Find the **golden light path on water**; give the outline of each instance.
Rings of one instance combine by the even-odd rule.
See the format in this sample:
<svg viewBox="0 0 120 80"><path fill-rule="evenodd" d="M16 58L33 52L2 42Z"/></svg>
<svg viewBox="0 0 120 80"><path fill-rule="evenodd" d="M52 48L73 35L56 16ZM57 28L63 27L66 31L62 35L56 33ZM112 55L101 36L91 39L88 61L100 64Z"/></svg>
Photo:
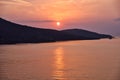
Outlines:
<svg viewBox="0 0 120 80"><path fill-rule="evenodd" d="M59 48L56 48L54 52L55 55L54 60L55 58L54 62L55 60L54 65L55 68L53 74L53 79L56 80L66 80L64 77L64 73L65 75L64 70L65 64L64 63L64 59L63 61L64 57L64 51L62 47L57 47Z"/></svg>

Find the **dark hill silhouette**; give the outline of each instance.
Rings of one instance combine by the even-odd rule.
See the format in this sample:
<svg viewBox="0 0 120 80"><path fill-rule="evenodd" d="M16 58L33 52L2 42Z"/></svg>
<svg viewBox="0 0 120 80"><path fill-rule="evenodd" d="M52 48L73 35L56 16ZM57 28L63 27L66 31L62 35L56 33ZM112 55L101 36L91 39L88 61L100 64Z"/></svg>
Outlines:
<svg viewBox="0 0 120 80"><path fill-rule="evenodd" d="M90 39L96 39L107 38L112 39L113 37L111 35L101 34L94 32L89 31L81 29L67 29L69 30L65 30L61 31L72 35L78 36L85 37L86 37Z"/></svg>
<svg viewBox="0 0 120 80"><path fill-rule="evenodd" d="M85 33L85 30L76 29L66 30L60 31L49 29L36 28L22 25L18 24L5 20L1 18L0 19L0 44L9 44L24 43L33 43L48 42L62 41L73 40L87 40L96 39L107 38L111 38L113 37L109 35L105 35L92 32L86 31ZM93 34L95 35L92 35Z"/></svg>

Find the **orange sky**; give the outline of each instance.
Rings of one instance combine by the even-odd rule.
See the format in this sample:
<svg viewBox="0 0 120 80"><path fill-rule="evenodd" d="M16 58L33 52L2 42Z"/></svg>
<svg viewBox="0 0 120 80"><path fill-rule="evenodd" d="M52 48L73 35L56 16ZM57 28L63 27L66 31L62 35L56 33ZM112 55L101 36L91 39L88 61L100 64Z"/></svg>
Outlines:
<svg viewBox="0 0 120 80"><path fill-rule="evenodd" d="M61 21L61 26L63 29L68 28L83 28L92 30L96 30L100 32L106 32L105 28L106 29L110 28L109 33L112 33L113 28L115 32L118 29L120 25L119 17L120 19L119 9L119 5L116 4L120 2L119 0L0 0L0 17L2 17L4 18L15 22L38 27L48 28L52 28L54 29L56 25L55 22L59 21L60 23ZM116 20L117 18L117 22Z"/></svg>

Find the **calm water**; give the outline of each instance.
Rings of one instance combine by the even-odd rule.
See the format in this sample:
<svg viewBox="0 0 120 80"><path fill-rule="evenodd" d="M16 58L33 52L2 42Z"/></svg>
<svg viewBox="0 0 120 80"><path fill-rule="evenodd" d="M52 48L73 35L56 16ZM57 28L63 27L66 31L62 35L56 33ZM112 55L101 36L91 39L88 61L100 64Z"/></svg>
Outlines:
<svg viewBox="0 0 120 80"><path fill-rule="evenodd" d="M0 46L0 80L120 80L120 39L107 40L106 38L106 40L102 40L84 41L80 41L60 42L52 43L32 44L28 44L10 45L4 45Z"/></svg>

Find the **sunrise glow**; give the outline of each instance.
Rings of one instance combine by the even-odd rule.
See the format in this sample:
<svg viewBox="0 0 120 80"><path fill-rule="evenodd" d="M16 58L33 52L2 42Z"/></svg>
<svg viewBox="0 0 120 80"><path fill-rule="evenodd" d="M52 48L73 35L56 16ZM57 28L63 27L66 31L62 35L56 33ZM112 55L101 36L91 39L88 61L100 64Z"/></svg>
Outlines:
<svg viewBox="0 0 120 80"><path fill-rule="evenodd" d="M119 28L120 22L120 9L119 11L120 5L119 7L120 0L0 0L0 8L1 12L0 13L0 17L7 19L16 23L21 23L21 24L39 28L60 29L75 28L81 28L89 30L94 30L99 32L102 33L102 32L107 33L113 33L113 35L116 35L116 33L119 37L118 33L120 33L120 26ZM25 13L24 15L22 14ZM109 29L111 30L108 30Z"/></svg>
<svg viewBox="0 0 120 80"><path fill-rule="evenodd" d="M56 26L60 26L60 22L55 23L58 25Z"/></svg>

